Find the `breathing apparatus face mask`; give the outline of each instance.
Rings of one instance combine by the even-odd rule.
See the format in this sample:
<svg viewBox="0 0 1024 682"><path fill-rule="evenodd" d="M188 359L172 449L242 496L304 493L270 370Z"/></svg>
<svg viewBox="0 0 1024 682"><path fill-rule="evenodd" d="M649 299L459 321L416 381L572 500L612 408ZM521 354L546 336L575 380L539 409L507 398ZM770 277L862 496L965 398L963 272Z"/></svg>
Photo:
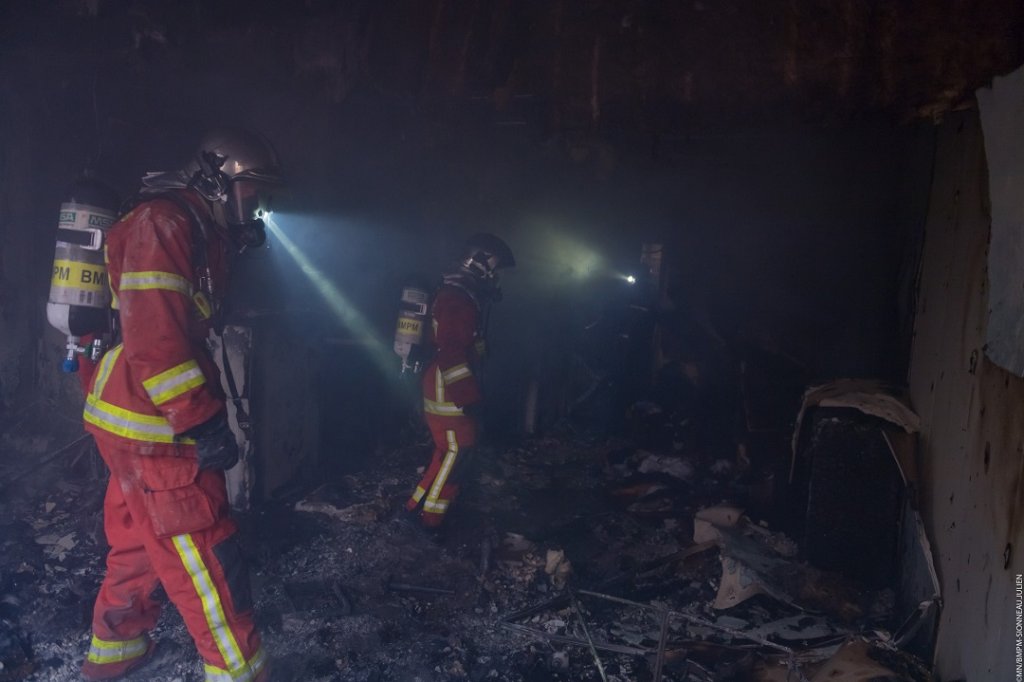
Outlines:
<svg viewBox="0 0 1024 682"><path fill-rule="evenodd" d="M266 242L266 226L263 218L271 211L271 185L246 179L231 181L227 189L224 210L228 231L233 241L242 248L258 248Z"/></svg>
<svg viewBox="0 0 1024 682"><path fill-rule="evenodd" d="M490 254L479 252L469 257L460 264L462 270L471 276L476 283L476 290L492 302L499 302L502 298L498 270L499 264L497 258Z"/></svg>

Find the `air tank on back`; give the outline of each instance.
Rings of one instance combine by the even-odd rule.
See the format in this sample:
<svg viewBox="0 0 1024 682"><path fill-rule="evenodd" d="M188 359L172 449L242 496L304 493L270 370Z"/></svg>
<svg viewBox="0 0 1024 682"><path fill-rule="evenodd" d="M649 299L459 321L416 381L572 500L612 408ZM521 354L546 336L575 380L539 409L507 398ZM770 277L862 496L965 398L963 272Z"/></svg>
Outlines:
<svg viewBox="0 0 1024 682"><path fill-rule="evenodd" d="M412 276L402 289L393 348L402 361L402 372L419 372L422 367L423 353L423 346L425 339L425 325L428 321L430 301L430 290L421 276Z"/></svg>
<svg viewBox="0 0 1024 682"><path fill-rule="evenodd" d="M104 254L106 232L117 219L120 202L117 192L87 173L77 179L68 190L60 207L50 291L47 306L47 321L67 336L66 354L62 369L67 372L78 371L78 353L87 353L94 361L102 354L110 326L111 292L108 283ZM81 338L88 335L95 337L86 347L80 346Z"/></svg>

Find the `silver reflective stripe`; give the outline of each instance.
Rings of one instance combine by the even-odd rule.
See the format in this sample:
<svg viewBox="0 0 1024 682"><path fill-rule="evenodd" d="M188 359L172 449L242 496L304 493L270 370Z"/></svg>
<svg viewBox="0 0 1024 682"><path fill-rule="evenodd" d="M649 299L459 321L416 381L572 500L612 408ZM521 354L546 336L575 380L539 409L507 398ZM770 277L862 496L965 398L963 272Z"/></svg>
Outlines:
<svg viewBox="0 0 1024 682"><path fill-rule="evenodd" d="M191 360L143 381L143 385L154 405L160 405L184 393L189 390L205 383L205 377L195 360Z"/></svg>
<svg viewBox="0 0 1024 682"><path fill-rule="evenodd" d="M463 409L453 403L439 402L424 398L424 410L428 413L443 416L460 416L464 414Z"/></svg>
<svg viewBox="0 0 1024 682"><path fill-rule="evenodd" d="M87 421L106 430L126 438L154 442L174 442L174 432L169 423L165 419L134 413L117 407L98 399L94 395L89 395L84 410L84 416Z"/></svg>
<svg viewBox="0 0 1024 682"><path fill-rule="evenodd" d="M250 682L258 676L265 666L266 662L266 657L262 647L253 656L242 669L234 672L230 672L209 664L204 664L205 678L205 682Z"/></svg>
<svg viewBox="0 0 1024 682"><path fill-rule="evenodd" d="M191 283L185 278L175 273L156 271L142 271L140 272L128 272L122 273L119 286L119 291L132 290L147 290L154 289L175 291L191 297L193 291Z"/></svg>
<svg viewBox="0 0 1024 682"><path fill-rule="evenodd" d="M93 388L93 393L97 398L102 397L102 393L109 378L111 372L116 361L123 349L123 344L119 344L112 349L101 359L95 382Z"/></svg>
<svg viewBox="0 0 1024 682"><path fill-rule="evenodd" d="M107 641L93 635L87 659L93 663L104 664L120 662L136 658L145 654L148 648L148 642L145 636L125 641Z"/></svg>
<svg viewBox="0 0 1024 682"><path fill-rule="evenodd" d="M440 499L441 492L449 476L458 455L459 449L454 430L446 430L447 450L441 466L432 484L424 505L424 510L442 513L448 508L448 502Z"/></svg>
<svg viewBox="0 0 1024 682"><path fill-rule="evenodd" d="M435 398L439 403L444 402L445 397L444 382L440 368L435 368Z"/></svg>
<svg viewBox="0 0 1024 682"><path fill-rule="evenodd" d="M446 512L448 507L448 502L444 501L435 501L433 502L428 499L424 503L423 507L425 511L433 513L438 513L442 514Z"/></svg>
<svg viewBox="0 0 1024 682"><path fill-rule="evenodd" d="M451 384L468 377L472 376L472 372L466 364L460 364L442 373L442 378L446 384Z"/></svg>
<svg viewBox="0 0 1024 682"><path fill-rule="evenodd" d="M227 620L220 597L212 578L190 534L183 534L171 538L191 579L195 590L201 601L208 628L220 653L231 671L245 672L247 663L243 655ZM236 676L227 679L244 679Z"/></svg>

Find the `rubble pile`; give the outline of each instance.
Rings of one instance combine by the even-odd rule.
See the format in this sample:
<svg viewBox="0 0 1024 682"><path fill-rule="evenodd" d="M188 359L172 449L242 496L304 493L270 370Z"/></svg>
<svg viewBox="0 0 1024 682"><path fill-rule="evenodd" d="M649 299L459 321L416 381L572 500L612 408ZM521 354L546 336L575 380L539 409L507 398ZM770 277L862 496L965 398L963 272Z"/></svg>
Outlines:
<svg viewBox="0 0 1024 682"><path fill-rule="evenodd" d="M726 468L686 451L638 449L627 441L569 433L481 450L445 536L432 536L402 521L398 511L428 456L419 445L376 454L370 466L291 497L265 504L239 519L251 566L258 621L279 679L300 681L471 680L821 680L840 670L874 679L929 679L923 665L894 647L890 633L897 627L892 590L866 590L806 564L793 541L721 500L738 498L741 490ZM90 608L103 572L102 493L105 482L90 453L68 451L26 477L30 482L0 499L0 680L73 681L88 641ZM179 616L167 607L155 634L160 643L155 660L135 677L150 682L190 682L201 679L201 667ZM5 482L24 469L25 443L4 442L0 475Z"/></svg>

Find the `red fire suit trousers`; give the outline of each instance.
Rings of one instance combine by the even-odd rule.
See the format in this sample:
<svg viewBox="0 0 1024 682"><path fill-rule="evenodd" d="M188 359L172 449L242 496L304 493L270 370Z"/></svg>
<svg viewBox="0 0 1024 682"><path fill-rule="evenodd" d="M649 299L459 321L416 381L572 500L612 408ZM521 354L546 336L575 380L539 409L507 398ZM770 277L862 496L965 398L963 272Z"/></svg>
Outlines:
<svg viewBox="0 0 1024 682"><path fill-rule="evenodd" d="M423 476L406 505L406 510L413 511L422 504L421 521L424 526L434 528L441 526L447 511L458 495L461 472L465 470L467 450L476 444L477 426L475 419L467 416L441 416L427 413L425 417L433 438L434 448L431 461Z"/></svg>
<svg viewBox="0 0 1024 682"><path fill-rule="evenodd" d="M92 644L82 671L100 677L147 653L149 642L146 633L156 625L161 605L151 597L159 582L180 613L205 664L206 681L247 682L265 679L266 661L253 619L247 569L239 547L235 524L230 518L223 471L199 470L192 446L181 446L181 456L141 455L119 439L96 437L100 451L111 473L104 504L105 530L110 547L107 559L107 570L94 607Z"/></svg>

